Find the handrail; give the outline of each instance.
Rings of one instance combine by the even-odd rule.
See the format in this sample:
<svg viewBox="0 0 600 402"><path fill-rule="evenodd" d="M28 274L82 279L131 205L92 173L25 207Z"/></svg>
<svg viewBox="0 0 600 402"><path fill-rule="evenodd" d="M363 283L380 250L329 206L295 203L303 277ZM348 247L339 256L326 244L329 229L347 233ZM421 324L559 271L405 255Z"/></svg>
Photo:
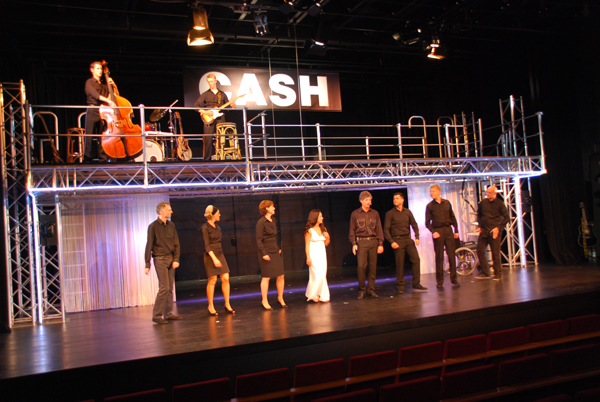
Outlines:
<svg viewBox="0 0 600 402"><path fill-rule="evenodd" d="M495 350L491 350L486 352L455 358L448 359L422 364L402 367L355 377L348 377L344 379L302 387L292 388L285 390L259 395L229 399L223 402L241 402L260 401L302 394L334 388L409 373L468 362L524 351L550 346L582 340L600 337L600 331L582 334L569 336L538 342L533 342L518 346ZM509 390L515 388L514 386L502 387L503 391L509 394ZM485 391L485 395L495 395L500 391ZM456 398L445 400L445 402L464 400L464 399ZM600 369L594 369L594 372L600 373ZM568 377L564 375L553 377ZM481 399L473 399L474 402Z"/></svg>

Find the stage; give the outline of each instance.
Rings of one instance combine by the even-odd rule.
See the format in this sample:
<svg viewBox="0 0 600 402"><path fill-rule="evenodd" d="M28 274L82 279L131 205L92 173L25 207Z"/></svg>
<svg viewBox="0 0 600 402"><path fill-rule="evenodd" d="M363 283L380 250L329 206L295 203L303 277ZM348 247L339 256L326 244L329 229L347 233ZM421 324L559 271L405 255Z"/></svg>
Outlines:
<svg viewBox="0 0 600 402"><path fill-rule="evenodd" d="M400 348L406 346L476 334L574 316L600 312L600 268L596 265L584 264L574 266L543 265L521 269L504 269L502 281L478 280L472 275L459 277L461 288L453 287L447 275L443 290L435 288L435 274L422 275L422 282L429 290L423 293L412 292L409 276L404 294L396 294L395 274L391 269L379 269L376 285L377 299L358 300L355 268L331 269L328 276L331 293L331 303L308 303L304 295L308 272L287 275L285 297L289 309L283 309L277 304L274 281L269 296L274 312L261 309L258 276L231 278L233 316L225 312L218 282L215 303L219 317L208 316L204 281L178 282L176 312L185 318L165 325L154 325L151 320L151 306L68 314L66 321L34 326L15 326L11 334L0 334L0 377L5 401L38 399L49 400L75 400L98 399L123 393L177 385L228 376L234 385L236 375L284 367L292 369L298 364Z"/></svg>

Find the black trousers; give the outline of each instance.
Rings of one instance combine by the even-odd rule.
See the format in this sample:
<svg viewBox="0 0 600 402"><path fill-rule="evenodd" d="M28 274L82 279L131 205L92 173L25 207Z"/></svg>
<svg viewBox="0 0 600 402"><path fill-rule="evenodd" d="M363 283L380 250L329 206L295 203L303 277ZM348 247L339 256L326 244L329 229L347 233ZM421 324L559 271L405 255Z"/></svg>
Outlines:
<svg viewBox="0 0 600 402"><path fill-rule="evenodd" d="M173 315L173 308L174 298L173 294L175 270L172 266L173 260L173 256L170 256L162 258L153 258L155 270L158 278L158 284L159 288L157 293L153 310L153 319L157 319L164 316L165 319Z"/></svg>
<svg viewBox="0 0 600 402"><path fill-rule="evenodd" d="M444 272L443 268L444 264L444 247L448 257L450 269L450 278L452 283L457 281L455 250L456 245L455 244L454 234L451 225L434 229L441 235L438 239L433 239L436 262L436 280L438 285L443 285L444 279Z"/></svg>
<svg viewBox="0 0 600 402"><path fill-rule="evenodd" d="M379 245L378 239L374 239L370 240L358 240L357 243L358 248L357 253L357 261L358 265L357 269L358 277L359 291L363 292L367 291L368 292L374 291L374 287L376 278L377 260L377 249ZM365 286L367 266L369 269L368 284Z"/></svg>
<svg viewBox="0 0 600 402"><path fill-rule="evenodd" d="M102 134L102 120L99 113L99 109L88 109L86 115L85 125L84 150L84 156L89 159L92 159L94 155L93 144L93 135ZM99 145L97 151L99 161L107 161L107 156L101 144L101 137L96 136Z"/></svg>
<svg viewBox="0 0 600 402"><path fill-rule="evenodd" d="M211 158L215 153L213 143L214 139L214 135L208 135L216 133L216 126L218 123L222 123L226 121L224 117L222 116L214 120L211 124L204 123L204 132L205 136L203 136L203 160L207 161L212 159Z"/></svg>
<svg viewBox="0 0 600 402"><path fill-rule="evenodd" d="M480 233L478 240L477 253L481 268L482 273L490 277L490 270L486 253L486 248L489 243L490 246L494 270L496 277L500 278L502 274L501 259L500 251L501 245L501 237L500 232L496 239L493 238L490 232L484 236Z"/></svg>
<svg viewBox="0 0 600 402"><path fill-rule="evenodd" d="M413 276L412 283L413 287L420 284L420 258L414 242L410 237L405 237L403 238L397 238L393 239L399 246L400 248L394 249L396 268L397 285L398 289L403 289L405 285L404 270L404 265L405 257L407 254L412 264L412 272Z"/></svg>

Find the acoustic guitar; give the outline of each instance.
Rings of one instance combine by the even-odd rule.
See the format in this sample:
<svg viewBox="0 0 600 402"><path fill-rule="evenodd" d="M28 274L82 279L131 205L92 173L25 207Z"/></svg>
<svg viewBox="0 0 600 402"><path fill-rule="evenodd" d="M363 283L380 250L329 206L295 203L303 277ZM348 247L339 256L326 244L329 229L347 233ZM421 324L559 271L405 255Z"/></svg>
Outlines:
<svg viewBox="0 0 600 402"><path fill-rule="evenodd" d="M176 111L174 113L175 117L178 121L179 127L179 132L177 138L177 153L179 158L184 161L189 161L192 156L192 151L190 147L189 148L189 143L187 139L183 136L183 132L180 114Z"/></svg>
<svg viewBox="0 0 600 402"><path fill-rule="evenodd" d="M588 222L585 210L585 206L582 201L579 205L582 211L581 225L579 227L579 234L578 243L584 250L585 257L589 257L589 247L594 247L597 243L597 238L594 233L592 228L593 224Z"/></svg>
<svg viewBox="0 0 600 402"><path fill-rule="evenodd" d="M242 94L230 101L221 106L215 106L215 107L212 111L212 116L202 113L201 112L201 116L203 120L206 124L210 124L216 119L222 116L223 116L222 109L227 107L238 99L246 95Z"/></svg>

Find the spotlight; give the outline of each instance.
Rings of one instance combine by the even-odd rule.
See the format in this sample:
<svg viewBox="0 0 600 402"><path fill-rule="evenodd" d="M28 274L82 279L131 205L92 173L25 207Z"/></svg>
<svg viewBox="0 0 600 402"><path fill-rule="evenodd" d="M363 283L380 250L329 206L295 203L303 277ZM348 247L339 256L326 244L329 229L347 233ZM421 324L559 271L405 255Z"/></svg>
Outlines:
<svg viewBox="0 0 600 402"><path fill-rule="evenodd" d="M412 45L420 41L421 39L422 33L422 29L418 28L414 30L409 32L403 33L397 33L393 35L393 38L398 41L399 39L404 45L408 46Z"/></svg>
<svg viewBox="0 0 600 402"><path fill-rule="evenodd" d="M330 1L328 0L319 0L321 1L316 1L315 4L310 7L307 12L309 15L314 17L322 12L322 8Z"/></svg>
<svg viewBox="0 0 600 402"><path fill-rule="evenodd" d="M319 19L315 34L311 37L305 41L304 47L305 51L305 54L310 54L320 56L325 56L327 49L327 44L329 36L331 29L331 24L328 19L323 17Z"/></svg>
<svg viewBox="0 0 600 402"><path fill-rule="evenodd" d="M327 47L326 43L318 41L314 39L307 39L304 44L305 54L310 54L318 56L325 56L327 51Z"/></svg>
<svg viewBox="0 0 600 402"><path fill-rule="evenodd" d="M445 50L441 47L439 38L437 36L433 36L428 47L427 45L426 50L429 50L429 52L427 55L428 58L440 60L445 58L446 54Z"/></svg>
<svg viewBox="0 0 600 402"><path fill-rule="evenodd" d="M199 46L206 45L214 43L214 38L208 26L208 20L206 10L200 6L196 6L193 10L193 28L189 32L187 41L189 46Z"/></svg>
<svg viewBox="0 0 600 402"><path fill-rule="evenodd" d="M267 14L257 13L254 17L254 26L256 34L263 36L269 34L269 27L268 25Z"/></svg>

